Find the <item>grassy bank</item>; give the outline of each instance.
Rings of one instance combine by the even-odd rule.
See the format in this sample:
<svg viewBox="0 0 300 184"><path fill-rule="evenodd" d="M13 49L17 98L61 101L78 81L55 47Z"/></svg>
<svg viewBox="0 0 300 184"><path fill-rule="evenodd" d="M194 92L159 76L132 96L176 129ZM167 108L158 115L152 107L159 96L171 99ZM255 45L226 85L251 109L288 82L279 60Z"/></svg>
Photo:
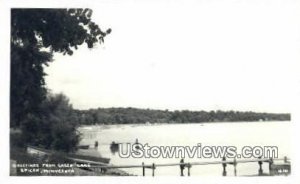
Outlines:
<svg viewBox="0 0 300 184"><path fill-rule="evenodd" d="M130 174L118 169L106 169L105 172L103 170L86 167L73 167L67 168L61 167L62 164L71 165L71 164L76 165L75 163L67 159L60 154L39 156L34 155L27 153L26 145L23 140L20 131L12 130L10 136L10 175L13 176L130 176ZM46 169L44 166L47 164ZM64 172L57 172L62 171Z"/></svg>

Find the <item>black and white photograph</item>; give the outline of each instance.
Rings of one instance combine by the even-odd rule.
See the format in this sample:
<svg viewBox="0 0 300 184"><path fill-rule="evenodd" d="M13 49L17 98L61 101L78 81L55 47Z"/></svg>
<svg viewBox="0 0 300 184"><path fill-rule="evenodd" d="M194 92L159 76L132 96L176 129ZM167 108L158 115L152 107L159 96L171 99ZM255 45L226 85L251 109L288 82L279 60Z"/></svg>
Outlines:
<svg viewBox="0 0 300 184"><path fill-rule="evenodd" d="M9 135L5 141L8 146L5 150L9 156L9 163L0 167L7 167L10 178L49 176L53 179L57 176L85 176L87 180L93 176L102 177L143 178L170 177L175 178L189 177L199 181L204 177L218 178L220 184L225 177L234 179L243 178L272 178L294 183L295 167L298 155L294 153L296 145L296 100L299 95L300 22L299 1L244 0L226 1L219 0L187 1L114 0L112 1L81 1L51 5L5 3L9 36L6 40L4 48L9 48L4 66L4 73L7 77L7 112L6 131Z"/></svg>

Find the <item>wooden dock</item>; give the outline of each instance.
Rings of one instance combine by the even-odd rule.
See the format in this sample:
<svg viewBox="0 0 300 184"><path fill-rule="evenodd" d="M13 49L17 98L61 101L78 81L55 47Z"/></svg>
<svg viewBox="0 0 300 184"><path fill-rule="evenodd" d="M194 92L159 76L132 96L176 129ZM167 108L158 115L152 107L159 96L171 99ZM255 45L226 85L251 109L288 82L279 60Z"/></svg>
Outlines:
<svg viewBox="0 0 300 184"><path fill-rule="evenodd" d="M155 163L147 165L143 163L139 165L95 165L91 167L110 169L111 168L116 168L120 169L125 168L141 168L142 172L141 176L146 176L146 169L148 169L152 171L150 175L155 176L155 170L159 168L160 167L179 167L180 172L180 176L185 176L184 174L184 170L187 169L187 176L190 176L192 166L219 165L217 164L222 165L223 170L222 172L222 176L227 176L226 166L231 165L234 167L234 176L237 176L237 170L236 168L237 164L243 164L257 162L258 164L258 174L255 176L272 176L283 175L288 176L291 172L291 168L289 159L286 157L279 159L278 157L277 159L267 158L250 159L238 160L234 159L230 161L227 161L224 157L221 161L199 162L184 162L184 159L181 159L179 163L156 164ZM267 163L269 166L269 173L264 173L262 167L263 163ZM285 163L281 164L276 164L273 162L282 161Z"/></svg>
<svg viewBox="0 0 300 184"><path fill-rule="evenodd" d="M281 175L288 176L291 172L291 166L290 161L287 157L274 159L272 158L243 159L239 160L236 159L228 160L224 157L219 161L190 162L185 162L183 158L177 163L169 163L159 164L160 163L144 164L144 161L140 164L134 165L114 165L108 164L110 159L108 158L97 158L89 156L72 154L66 154L65 158L73 162L78 163L85 163L90 164L89 168L96 171L100 171L104 173L109 169L135 168L141 168L141 175L146 177L146 169L151 170L151 175L155 177L155 170L161 167L178 167L180 171L180 176L185 176L185 171L187 172L186 176L191 176L191 170L192 166L220 165L222 166L222 176L227 176L227 169L226 171L227 166L232 166L234 169L234 176L237 176L237 164L244 164L256 162L258 163L258 172L256 176L276 176ZM47 150L34 147L28 147L27 152L33 154L42 155L53 154ZM262 167L262 166L265 163L269 165L269 173L264 173ZM284 163L277 163L282 162Z"/></svg>

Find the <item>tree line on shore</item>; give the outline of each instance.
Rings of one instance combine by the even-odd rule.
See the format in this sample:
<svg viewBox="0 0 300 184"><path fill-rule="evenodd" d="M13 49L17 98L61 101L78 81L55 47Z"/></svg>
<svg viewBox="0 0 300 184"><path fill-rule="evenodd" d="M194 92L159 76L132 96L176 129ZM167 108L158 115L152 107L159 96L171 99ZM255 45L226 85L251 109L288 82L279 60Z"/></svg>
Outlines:
<svg viewBox="0 0 300 184"><path fill-rule="evenodd" d="M134 108L128 107L130 108L101 108L85 110L74 110L74 115L77 122L82 125L109 124L132 124L155 123L188 123L195 122L193 123L210 122L243 122L264 121L286 121L290 120L290 114L286 114L282 113L281 114L269 113L246 112L234 111L223 111L219 110L215 111L194 111L184 110L180 111L176 110L174 111L164 110L142 109Z"/></svg>

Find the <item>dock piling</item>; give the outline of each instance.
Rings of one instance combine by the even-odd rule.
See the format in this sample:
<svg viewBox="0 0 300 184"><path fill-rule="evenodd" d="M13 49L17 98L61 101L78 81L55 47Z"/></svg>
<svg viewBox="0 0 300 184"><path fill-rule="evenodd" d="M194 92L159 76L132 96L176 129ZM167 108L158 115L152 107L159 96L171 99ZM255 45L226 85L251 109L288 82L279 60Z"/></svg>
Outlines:
<svg viewBox="0 0 300 184"><path fill-rule="evenodd" d="M181 159L180 162L180 166L179 164L180 168L180 176L184 176L184 172L183 174L184 168L185 168L184 159Z"/></svg>
<svg viewBox="0 0 300 184"><path fill-rule="evenodd" d="M154 162L152 165L152 174L153 178L155 174L155 170L156 168Z"/></svg>
<svg viewBox="0 0 300 184"><path fill-rule="evenodd" d="M144 177L145 175L145 169L144 162L142 162L142 171Z"/></svg>
<svg viewBox="0 0 300 184"><path fill-rule="evenodd" d="M223 168L223 172L222 175L225 176L227 175L226 166L228 165L226 163L222 163ZM225 162L226 160L225 156L224 158L223 156L222 161Z"/></svg>
<svg viewBox="0 0 300 184"><path fill-rule="evenodd" d="M273 163L273 158L270 158L269 161L269 173L272 177L273 175L272 167Z"/></svg>
<svg viewBox="0 0 300 184"><path fill-rule="evenodd" d="M187 164L188 172L188 176L190 176L190 172L191 164L189 163Z"/></svg>
<svg viewBox="0 0 300 184"><path fill-rule="evenodd" d="M261 176L263 175L263 171L262 166L263 162L262 161L258 161L259 167L258 175ZM258 158L261 159L261 157Z"/></svg>
<svg viewBox="0 0 300 184"><path fill-rule="evenodd" d="M237 172L236 168L237 164L236 158L235 157L233 162L234 170L234 176L237 176Z"/></svg>

